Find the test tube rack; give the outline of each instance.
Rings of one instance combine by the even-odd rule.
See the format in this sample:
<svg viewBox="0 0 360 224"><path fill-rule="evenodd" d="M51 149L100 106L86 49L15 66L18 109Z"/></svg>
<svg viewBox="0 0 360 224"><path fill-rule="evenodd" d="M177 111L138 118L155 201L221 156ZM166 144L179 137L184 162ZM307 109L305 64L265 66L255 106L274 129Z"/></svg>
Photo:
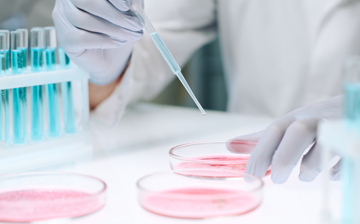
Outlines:
<svg viewBox="0 0 360 224"><path fill-rule="evenodd" d="M58 64L56 69L49 71L31 72L29 66L24 73L20 75L7 75L0 77L0 90L9 90L9 112L7 117L2 110L1 117L0 165L0 174L35 170L71 162L86 158L90 158L92 154L92 150L91 137L88 125L89 115L88 82L89 77L88 73L72 64L69 68L63 69ZM11 89L27 87L27 98L30 99L30 93L29 89L34 86L44 86L50 84L54 84L59 85L70 81L73 85L73 97L76 98L74 105L76 112L76 132L71 134L65 132L63 121L60 123L60 135L56 137L47 136L46 131L41 141L35 141L31 139L31 109L31 100L27 100L27 122L25 142L22 144L14 144L12 141L13 114L11 110L12 106L11 93ZM48 100L44 91L45 105ZM44 119L44 129L46 130L46 119ZM5 122L8 122L8 131L5 127ZM9 133L5 139L5 132ZM62 109L61 101L60 99L60 109ZM48 116L45 111L43 116ZM59 118L63 120L63 115Z"/></svg>
<svg viewBox="0 0 360 224"><path fill-rule="evenodd" d="M324 175L323 180L323 197L321 217L323 224L337 224L360 223L360 198L358 194L360 194L360 168L360 132L348 126L344 120L337 121L323 121L319 123L317 143L321 145L322 151L322 162L324 169L329 162L334 153L342 157L341 166L341 201L338 205L338 210L341 214L340 217L334 217L334 208L330 208L331 203L330 202L333 197L329 175Z"/></svg>

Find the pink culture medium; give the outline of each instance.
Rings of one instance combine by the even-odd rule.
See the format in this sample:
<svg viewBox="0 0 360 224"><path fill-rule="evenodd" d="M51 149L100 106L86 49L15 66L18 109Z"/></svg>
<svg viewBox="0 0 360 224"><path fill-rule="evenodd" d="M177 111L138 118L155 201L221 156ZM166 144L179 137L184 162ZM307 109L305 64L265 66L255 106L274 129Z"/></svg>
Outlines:
<svg viewBox="0 0 360 224"><path fill-rule="evenodd" d="M92 213L100 209L104 206L104 201L93 195L79 191L63 190L55 190L36 189L32 190L23 190L6 192L0 193L0 221L7 222L29 222L60 218L70 218L82 216Z"/></svg>
<svg viewBox="0 0 360 224"><path fill-rule="evenodd" d="M147 210L156 214L170 217L181 218L198 219L225 216L231 216L243 214L251 211L255 209L260 205L261 201L250 193L238 190L230 190L211 188L181 188L150 193L143 197L141 201L142 206Z"/></svg>
<svg viewBox="0 0 360 224"><path fill-rule="evenodd" d="M186 162L178 162L173 169L175 170L179 170L180 173L185 174L197 175L206 176L214 176L214 173L210 171L212 170L216 171L217 177L241 177L245 173L246 165L250 155L244 155L238 154L240 155L224 155L206 156L191 158ZM269 175L271 172L270 168L266 173L265 176ZM192 169L191 173L186 172L187 169ZM204 171L200 170L204 168Z"/></svg>

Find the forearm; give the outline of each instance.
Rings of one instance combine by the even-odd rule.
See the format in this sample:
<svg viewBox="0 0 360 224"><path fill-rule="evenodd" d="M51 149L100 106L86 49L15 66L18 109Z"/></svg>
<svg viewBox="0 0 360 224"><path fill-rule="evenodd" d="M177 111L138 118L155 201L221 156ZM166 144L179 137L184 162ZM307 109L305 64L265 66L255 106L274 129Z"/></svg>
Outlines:
<svg viewBox="0 0 360 224"><path fill-rule="evenodd" d="M91 83L89 83L89 101L90 109L92 110L94 109L101 103L105 100L112 94L116 87L121 81L123 75L120 75L118 78L111 83L107 85L95 85Z"/></svg>

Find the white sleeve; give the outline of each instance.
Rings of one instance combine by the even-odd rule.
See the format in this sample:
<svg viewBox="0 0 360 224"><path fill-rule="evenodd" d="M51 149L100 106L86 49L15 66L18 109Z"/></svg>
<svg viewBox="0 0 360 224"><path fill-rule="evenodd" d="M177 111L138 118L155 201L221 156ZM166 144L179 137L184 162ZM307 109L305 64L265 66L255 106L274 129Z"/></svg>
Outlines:
<svg viewBox="0 0 360 224"><path fill-rule="evenodd" d="M351 56L360 54L360 1L354 1L343 4L346 1L329 1L329 7L324 12L318 25L317 31L314 35L313 47L309 75L311 78L306 85L306 89L304 89L305 101L303 104L309 104L314 102L314 99L321 100L325 100L342 93L342 89L343 65L345 60Z"/></svg>
<svg viewBox="0 0 360 224"><path fill-rule="evenodd" d="M187 62L192 54L202 46L214 39L216 35L215 19L216 11L215 0L149 0L145 2L145 11L149 18L178 63L181 67ZM174 77L170 69L152 41L149 35L145 33L143 38L135 44L129 66L124 75L123 79L109 98L99 105L93 112L97 119L107 124L112 125L119 121L125 108L127 103L139 100L150 100L157 96Z"/></svg>

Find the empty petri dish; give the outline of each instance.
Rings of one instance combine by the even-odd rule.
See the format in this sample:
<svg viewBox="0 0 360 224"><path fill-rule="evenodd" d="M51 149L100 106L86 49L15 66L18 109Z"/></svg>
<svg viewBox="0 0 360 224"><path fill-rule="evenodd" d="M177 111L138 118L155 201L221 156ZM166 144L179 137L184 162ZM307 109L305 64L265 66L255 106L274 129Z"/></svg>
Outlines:
<svg viewBox="0 0 360 224"><path fill-rule="evenodd" d="M99 210L105 205L106 197L106 185L102 180L89 176L70 173L48 172L35 172L33 173L23 173L0 176L0 222L8 222L27 223L55 219L62 219L73 218L87 215L95 212Z"/></svg>
<svg viewBox="0 0 360 224"><path fill-rule="evenodd" d="M234 153L229 150L225 142L206 142L182 144L173 148L169 151L171 170L180 170L187 173L189 169L205 169L206 173L200 170L196 175L203 176L212 175L211 171L215 170L222 171L215 173L221 177L241 177L245 172L246 165L252 151L255 147L257 143L256 142L240 141L234 141L230 144L236 145L237 153ZM269 175L271 171L269 169L265 175Z"/></svg>
<svg viewBox="0 0 360 224"><path fill-rule="evenodd" d="M197 219L212 218L228 216L234 216L247 213L259 207L262 201L262 197L263 183L261 178L248 174L244 174L244 178L240 177L224 178L219 178L215 171L213 176L202 177L189 175L184 175L170 170L156 173L143 177L137 182L139 202L143 208L153 213L164 216L178 218ZM200 170L193 170L194 174Z"/></svg>

